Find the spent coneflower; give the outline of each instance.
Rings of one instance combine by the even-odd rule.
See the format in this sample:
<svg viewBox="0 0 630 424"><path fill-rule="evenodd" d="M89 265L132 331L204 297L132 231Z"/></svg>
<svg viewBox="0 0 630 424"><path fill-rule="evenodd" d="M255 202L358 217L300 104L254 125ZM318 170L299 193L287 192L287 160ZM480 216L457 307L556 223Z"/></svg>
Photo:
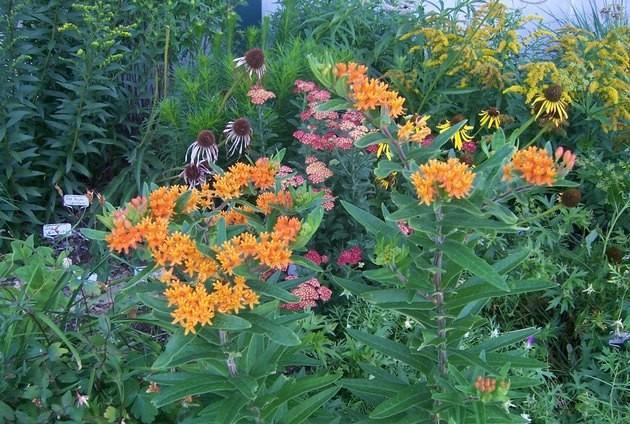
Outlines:
<svg viewBox="0 0 630 424"><path fill-rule="evenodd" d="M257 78L261 79L264 74L266 69L265 64L265 57L262 49L258 48L252 48L245 53L244 56L234 59L237 67L243 66L249 73L250 77L254 74L256 74Z"/></svg>
<svg viewBox="0 0 630 424"><path fill-rule="evenodd" d="M480 121L480 126L488 128L489 130L496 129L500 128L501 124L501 114L499 110L495 107L490 107L487 109L483 110L479 113Z"/></svg>
<svg viewBox="0 0 630 424"><path fill-rule="evenodd" d="M188 147L185 156L186 160L191 164L197 165L204 161L208 163L213 163L217 160L218 154L218 148L215 136L210 130L204 130L198 133L197 139Z"/></svg>
<svg viewBox="0 0 630 424"><path fill-rule="evenodd" d="M206 166L204 162L198 164L192 163L187 164L184 168L180 175L180 176L190 188L200 186L206 182L207 176L211 174L210 170Z"/></svg>
<svg viewBox="0 0 630 424"><path fill-rule="evenodd" d="M472 136L468 133L473 130L473 126L465 124L456 132L451 136L454 146L457 150L461 150L464 142L468 142L472 140ZM457 114L450 120L444 122L436 127L440 133L444 133L465 119L463 115Z"/></svg>
<svg viewBox="0 0 630 424"><path fill-rule="evenodd" d="M225 133L227 142L231 144L228 151L229 156L231 156L238 150L239 155L242 154L243 150L249 146L251 142L252 132L252 128L248 119L244 118L240 118L229 122L224 131L224 135Z"/></svg>
<svg viewBox="0 0 630 424"><path fill-rule="evenodd" d="M545 121L552 123L555 127L559 127L563 122L567 121L568 117L567 109L570 102L571 102L571 98L561 86L557 84L552 84L543 90L542 94L537 95L531 103L536 118L541 118Z"/></svg>

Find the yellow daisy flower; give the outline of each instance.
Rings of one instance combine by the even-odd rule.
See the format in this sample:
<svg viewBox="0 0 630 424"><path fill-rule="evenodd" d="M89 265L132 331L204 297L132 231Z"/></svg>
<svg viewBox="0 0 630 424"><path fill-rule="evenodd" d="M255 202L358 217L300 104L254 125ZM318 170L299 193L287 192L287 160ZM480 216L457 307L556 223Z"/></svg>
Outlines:
<svg viewBox="0 0 630 424"><path fill-rule="evenodd" d="M560 85L556 84L552 84L545 89L542 94L537 95L533 100L531 104L536 118L541 118L552 123L554 126L558 127L564 122L568 120L567 108L571 100L570 96L564 91Z"/></svg>
<svg viewBox="0 0 630 424"><path fill-rule="evenodd" d="M457 150L461 150L464 142L468 142L472 140L472 136L468 133L473 130L473 126L466 124L460 128L451 138L454 144L454 146ZM459 114L454 116L451 120L443 122L444 123L438 125L437 128L441 134L447 131L452 127L465 119L463 115Z"/></svg>
<svg viewBox="0 0 630 424"><path fill-rule="evenodd" d="M499 110L495 107L490 107L484 110L479 113L480 121L480 126L488 128L491 131L493 127L497 129L501 127L501 114Z"/></svg>

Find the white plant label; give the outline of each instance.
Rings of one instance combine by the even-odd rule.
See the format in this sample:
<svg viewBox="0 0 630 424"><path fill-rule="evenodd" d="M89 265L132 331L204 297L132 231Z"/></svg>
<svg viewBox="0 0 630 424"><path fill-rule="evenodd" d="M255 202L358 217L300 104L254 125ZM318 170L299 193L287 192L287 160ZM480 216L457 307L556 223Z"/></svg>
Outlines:
<svg viewBox="0 0 630 424"><path fill-rule="evenodd" d="M63 200L64 206L69 207L77 207L84 208L89 206L89 198L85 195L64 195Z"/></svg>
<svg viewBox="0 0 630 424"><path fill-rule="evenodd" d="M43 236L47 238L52 238L69 234L71 231L72 227L70 223L57 223L53 224L47 224L43 226Z"/></svg>

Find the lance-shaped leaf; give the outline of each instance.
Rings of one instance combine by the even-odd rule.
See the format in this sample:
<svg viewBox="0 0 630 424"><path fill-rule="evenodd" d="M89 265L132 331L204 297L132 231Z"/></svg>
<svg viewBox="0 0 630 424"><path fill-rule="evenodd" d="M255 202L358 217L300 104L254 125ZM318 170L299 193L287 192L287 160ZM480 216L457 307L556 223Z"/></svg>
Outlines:
<svg viewBox="0 0 630 424"><path fill-rule="evenodd" d="M446 240L443 245L443 250L447 257L454 262L495 287L505 292L510 291L503 277L496 271L484 260L476 255L473 250L456 241Z"/></svg>

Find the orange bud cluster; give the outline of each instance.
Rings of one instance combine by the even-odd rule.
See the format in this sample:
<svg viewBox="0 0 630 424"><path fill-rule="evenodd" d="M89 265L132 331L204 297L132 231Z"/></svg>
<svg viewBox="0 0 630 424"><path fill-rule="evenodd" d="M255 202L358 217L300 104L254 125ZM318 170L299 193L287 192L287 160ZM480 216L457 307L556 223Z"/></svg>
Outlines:
<svg viewBox="0 0 630 424"><path fill-rule="evenodd" d="M488 377L483 377L479 376L476 380L474 386L477 390L483 393L493 393L496 389L497 383L496 379Z"/></svg>
<svg viewBox="0 0 630 424"><path fill-rule="evenodd" d="M373 110L379 107L386 107L391 117L398 117L402 115L404 111L404 98L399 96L398 92L389 89L389 85L381 81L367 77L367 67L352 62L336 64L335 74L338 78L347 77L351 90L356 109L363 111Z"/></svg>
<svg viewBox="0 0 630 424"><path fill-rule="evenodd" d="M293 204L293 200L291 194L287 191L283 190L276 193L270 192L266 192L262 193L257 197L256 202L257 206L263 214L268 215L271 211L273 206L279 206L287 209L291 208Z"/></svg>
<svg viewBox="0 0 630 424"><path fill-rule="evenodd" d="M421 166L420 169L411 175L411 181L421 202L428 205L432 203L436 198L438 194L438 188L442 188L449 197L460 199L468 196L472 188L475 175L467 164L461 162L455 158L450 158L446 162L442 162L435 159L430 160L427 164Z"/></svg>

